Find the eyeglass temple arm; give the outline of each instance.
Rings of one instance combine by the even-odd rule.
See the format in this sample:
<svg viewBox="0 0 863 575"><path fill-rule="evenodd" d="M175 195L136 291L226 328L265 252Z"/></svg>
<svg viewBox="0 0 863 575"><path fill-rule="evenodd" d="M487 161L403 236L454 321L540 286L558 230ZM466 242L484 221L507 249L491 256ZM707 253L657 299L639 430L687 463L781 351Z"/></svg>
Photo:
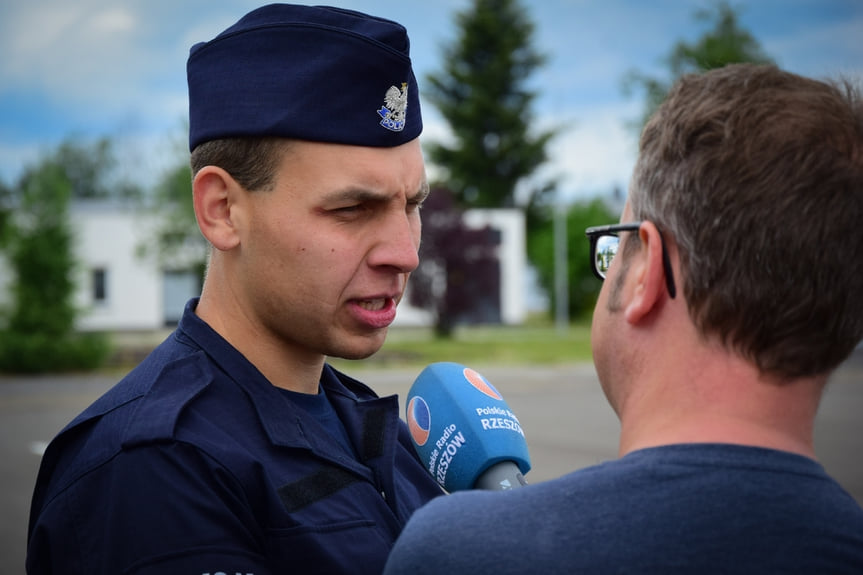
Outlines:
<svg viewBox="0 0 863 575"><path fill-rule="evenodd" d="M662 250L662 258L664 271L668 290L670 298L674 299L676 295L676 287L674 279L669 255L665 245L664 239L660 231Z"/></svg>

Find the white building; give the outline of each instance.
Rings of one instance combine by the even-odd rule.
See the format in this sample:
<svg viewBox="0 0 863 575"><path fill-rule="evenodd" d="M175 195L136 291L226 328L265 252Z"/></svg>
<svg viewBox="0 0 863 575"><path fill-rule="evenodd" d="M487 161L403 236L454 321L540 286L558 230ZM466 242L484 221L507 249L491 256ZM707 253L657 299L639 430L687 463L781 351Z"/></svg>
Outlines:
<svg viewBox="0 0 863 575"><path fill-rule="evenodd" d="M83 330L102 331L126 331L153 330L175 323L180 318L186 300L200 293L200 281L194 272L162 270L155 259L139 255L140 247L146 245L152 237L152 220L135 210L113 204L88 203L73 203L71 214L75 233L80 268L75 303L84 311L79 318L79 328Z"/></svg>
<svg viewBox="0 0 863 575"><path fill-rule="evenodd" d="M140 248L152 238L152 221L140 212L114 203L75 202L71 207L70 214L76 241L79 269L75 304L83 311L78 320L79 329L87 331L153 331L175 323L181 315L186 301L200 293L199 279L194 273L161 269L155 259L139 256ZM524 321L527 313L525 286L526 267L524 217L520 210L471 210L464 215L467 226L478 228L488 225L500 232L501 242L499 248L501 280L500 285L501 321L506 324L518 324ZM394 326L429 326L434 319L430 312L411 307L405 298L400 305ZM0 257L0 303L8 302L9 270Z"/></svg>
<svg viewBox="0 0 863 575"><path fill-rule="evenodd" d="M527 264L524 213L519 209L477 209L464 212L464 222L468 227L476 229L488 226L499 232L501 241L498 253L500 269L500 306L501 322L506 325L519 325L525 321L527 314Z"/></svg>

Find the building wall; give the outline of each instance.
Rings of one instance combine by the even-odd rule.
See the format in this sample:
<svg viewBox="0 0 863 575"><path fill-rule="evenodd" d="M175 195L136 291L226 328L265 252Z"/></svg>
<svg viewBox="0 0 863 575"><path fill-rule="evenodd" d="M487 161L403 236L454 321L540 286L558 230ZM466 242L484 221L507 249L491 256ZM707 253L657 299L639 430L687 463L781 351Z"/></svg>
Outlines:
<svg viewBox="0 0 863 575"><path fill-rule="evenodd" d="M174 273L159 270L155 260L137 257L138 246L148 241L148 221L140 212L114 203L74 202L70 211L78 253L79 269L75 304L83 311L78 321L78 328L85 331L145 331L162 329L167 321L178 320L182 302L199 293L199 286ZM479 228L489 225L501 231L499 254L501 262L501 317L504 324L520 324L528 314L525 287L526 267L524 217L520 210L470 210L464 214L467 226ZM406 296L400 304L394 326L428 326L435 320L431 312L410 306ZM11 276L0 257L0 303L8 300L8 282ZM100 274L104 282L101 290L97 284Z"/></svg>
<svg viewBox="0 0 863 575"><path fill-rule="evenodd" d="M75 302L85 312L79 317L78 326L82 330L150 330L162 328L164 322L162 275L154 261L136 256L138 245L147 240L146 230L147 222L136 211L109 204L75 203L71 210L80 267ZM100 302L96 296L95 270L104 270L104 297Z"/></svg>
<svg viewBox="0 0 863 575"><path fill-rule="evenodd" d="M524 213L519 209L476 209L467 211L464 216L466 225L476 229L488 226L501 231L501 243L498 254L501 272L501 322L508 325L518 325L525 321L527 314L527 299L526 288L527 264Z"/></svg>

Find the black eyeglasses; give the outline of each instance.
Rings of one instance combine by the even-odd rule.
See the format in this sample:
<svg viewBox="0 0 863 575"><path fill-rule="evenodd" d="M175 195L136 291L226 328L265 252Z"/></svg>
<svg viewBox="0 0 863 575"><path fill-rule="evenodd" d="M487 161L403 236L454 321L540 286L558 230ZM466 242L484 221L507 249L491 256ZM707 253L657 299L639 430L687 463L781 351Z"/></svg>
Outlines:
<svg viewBox="0 0 863 575"><path fill-rule="evenodd" d="M590 254L593 272L600 280L604 280L608 270L618 250L619 244L618 232L639 230L643 222L633 222L629 223L590 227L584 232L590 241ZM660 231L660 236L662 248L662 258L667 288L671 298L675 297L676 289L669 256Z"/></svg>

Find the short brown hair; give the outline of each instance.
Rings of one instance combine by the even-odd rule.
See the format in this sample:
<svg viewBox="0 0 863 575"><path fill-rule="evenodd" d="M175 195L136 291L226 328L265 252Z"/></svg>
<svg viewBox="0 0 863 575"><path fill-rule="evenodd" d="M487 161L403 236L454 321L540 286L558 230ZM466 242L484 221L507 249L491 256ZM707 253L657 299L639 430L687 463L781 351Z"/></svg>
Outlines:
<svg viewBox="0 0 863 575"><path fill-rule="evenodd" d="M859 90L849 82L823 82L785 72L773 66L741 64L681 78L644 129L629 194L634 218L653 221L675 242L679 250L683 289L691 316L703 336L715 336L769 374L790 378L827 373L844 360L863 337L863 240L863 106Z"/></svg>
<svg viewBox="0 0 863 575"><path fill-rule="evenodd" d="M290 145L291 140L275 137L245 137L243 138L230 138L207 141L199 145L192 151L190 161L193 176L202 168L209 165L218 166L226 171L245 189L250 191L267 190L272 188L279 163Z"/></svg>

